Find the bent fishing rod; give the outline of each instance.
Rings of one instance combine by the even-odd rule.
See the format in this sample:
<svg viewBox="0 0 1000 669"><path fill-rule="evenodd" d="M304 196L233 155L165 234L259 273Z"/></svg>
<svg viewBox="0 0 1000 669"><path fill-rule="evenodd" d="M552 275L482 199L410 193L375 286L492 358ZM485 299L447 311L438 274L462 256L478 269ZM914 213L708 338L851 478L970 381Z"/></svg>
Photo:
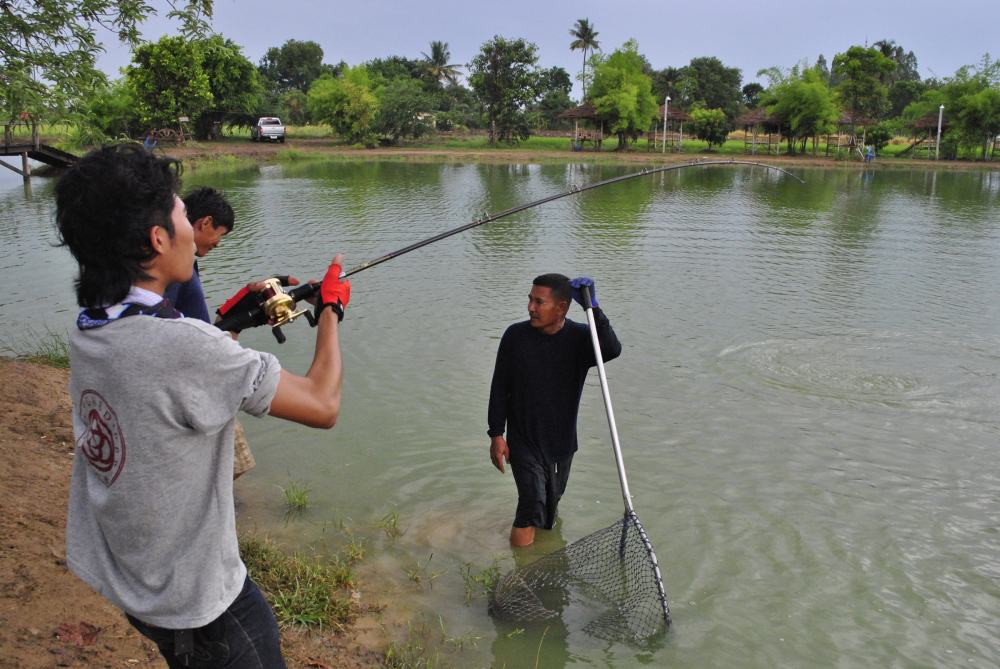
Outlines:
<svg viewBox="0 0 1000 669"><path fill-rule="evenodd" d="M303 314L314 327L316 322L308 309L295 312L295 305L300 301L309 298L318 292L320 284L315 283L306 284L284 291L288 284L287 277L273 277L265 281L263 291L248 294L216 321L215 325L225 331L240 331L247 328L270 324L277 343L284 343L285 338L280 328ZM611 178L582 186L574 185L569 190L549 196L493 214L485 212L478 218L471 222L427 238L363 263L343 273L340 278L346 278L365 270L462 232L562 198L635 178L700 166L744 165L757 166L782 173L804 183L803 179L783 169L760 162L730 159L701 161L651 168L644 168L637 172Z"/></svg>

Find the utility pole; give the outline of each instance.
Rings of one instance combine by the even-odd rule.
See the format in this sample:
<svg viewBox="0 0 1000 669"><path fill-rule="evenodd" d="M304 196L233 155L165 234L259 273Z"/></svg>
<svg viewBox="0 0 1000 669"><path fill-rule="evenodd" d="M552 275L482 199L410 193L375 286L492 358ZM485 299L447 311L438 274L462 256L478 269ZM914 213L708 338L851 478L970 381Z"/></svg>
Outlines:
<svg viewBox="0 0 1000 669"><path fill-rule="evenodd" d="M941 138L941 131L942 125L943 113L945 106L944 104L941 104L939 108L939 115L937 127L937 137L935 149L935 160L939 159L940 144Z"/></svg>
<svg viewBox="0 0 1000 669"><path fill-rule="evenodd" d="M667 121L669 106L669 102L671 99L669 95L665 96L664 113L663 140L661 153L665 153L666 138L667 130Z"/></svg>

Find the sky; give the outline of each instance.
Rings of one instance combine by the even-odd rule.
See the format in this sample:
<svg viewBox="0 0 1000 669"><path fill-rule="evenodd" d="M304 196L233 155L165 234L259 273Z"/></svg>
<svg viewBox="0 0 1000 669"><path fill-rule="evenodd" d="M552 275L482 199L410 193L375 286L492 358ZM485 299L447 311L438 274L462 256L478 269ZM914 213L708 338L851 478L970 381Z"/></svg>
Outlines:
<svg viewBox="0 0 1000 669"><path fill-rule="evenodd" d="M267 50L291 39L316 41L324 49L324 62L355 65L371 59L396 55L418 59L434 40L448 42L453 63L464 65L472 60L483 43L495 36L525 39L537 45L540 67L562 66L575 78L581 69L582 53L569 50L570 30L579 18L588 18L597 32L601 49L609 53L633 37L654 68L681 67L696 57L713 56L742 71L744 84L757 80L756 71L774 66L787 69L806 58L811 65L821 53L831 64L834 55L850 47L889 38L916 55L922 78L951 76L962 65L976 64L992 48L991 57L1000 58L1000 0L878 0L829 2L778 0L739 3L732 0L689 0L682 2L643 0L504 0L488 2L477 0L357 0L214 0L213 30L243 46L244 55L256 64ZM108 50L98 63L113 78L129 61L128 49L116 44L113 34L101 36ZM154 40L176 29L176 25L159 16L143 26L144 37ZM150 0L161 14L166 14L164 0ZM572 95L579 99L580 87L577 82Z"/></svg>

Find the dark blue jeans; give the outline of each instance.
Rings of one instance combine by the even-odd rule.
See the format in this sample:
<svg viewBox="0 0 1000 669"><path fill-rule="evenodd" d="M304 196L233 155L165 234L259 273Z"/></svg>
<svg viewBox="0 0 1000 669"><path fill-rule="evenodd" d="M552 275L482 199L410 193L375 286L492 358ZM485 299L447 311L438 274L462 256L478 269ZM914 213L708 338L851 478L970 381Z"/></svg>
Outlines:
<svg viewBox="0 0 1000 669"><path fill-rule="evenodd" d="M155 643L171 669L193 668L206 669L287 669L281 654L279 631L271 608L254 582L248 576L238 597L220 617L205 626L190 630L172 630L149 625L127 614L128 621L143 635Z"/></svg>

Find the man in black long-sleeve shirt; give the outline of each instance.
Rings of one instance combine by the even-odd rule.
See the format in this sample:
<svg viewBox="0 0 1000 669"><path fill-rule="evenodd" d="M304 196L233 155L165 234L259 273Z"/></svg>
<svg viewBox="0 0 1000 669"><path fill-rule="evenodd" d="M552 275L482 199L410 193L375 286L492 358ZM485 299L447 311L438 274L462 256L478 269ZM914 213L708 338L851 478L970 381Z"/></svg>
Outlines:
<svg viewBox="0 0 1000 669"><path fill-rule="evenodd" d="M534 279L528 306L529 320L510 325L501 339L491 388L488 413L491 461L502 474L505 470L504 463L509 461L518 491L518 505L510 535L511 546L526 546L534 542L535 528L551 529L557 514L557 505L565 489L573 456L577 449L576 422L584 383L589 369L597 364L588 325L565 319L572 298L583 304L580 286L589 286L603 360L607 362L621 355L621 346L607 318L598 306L592 280L582 277L572 281L560 274L545 274Z"/></svg>

